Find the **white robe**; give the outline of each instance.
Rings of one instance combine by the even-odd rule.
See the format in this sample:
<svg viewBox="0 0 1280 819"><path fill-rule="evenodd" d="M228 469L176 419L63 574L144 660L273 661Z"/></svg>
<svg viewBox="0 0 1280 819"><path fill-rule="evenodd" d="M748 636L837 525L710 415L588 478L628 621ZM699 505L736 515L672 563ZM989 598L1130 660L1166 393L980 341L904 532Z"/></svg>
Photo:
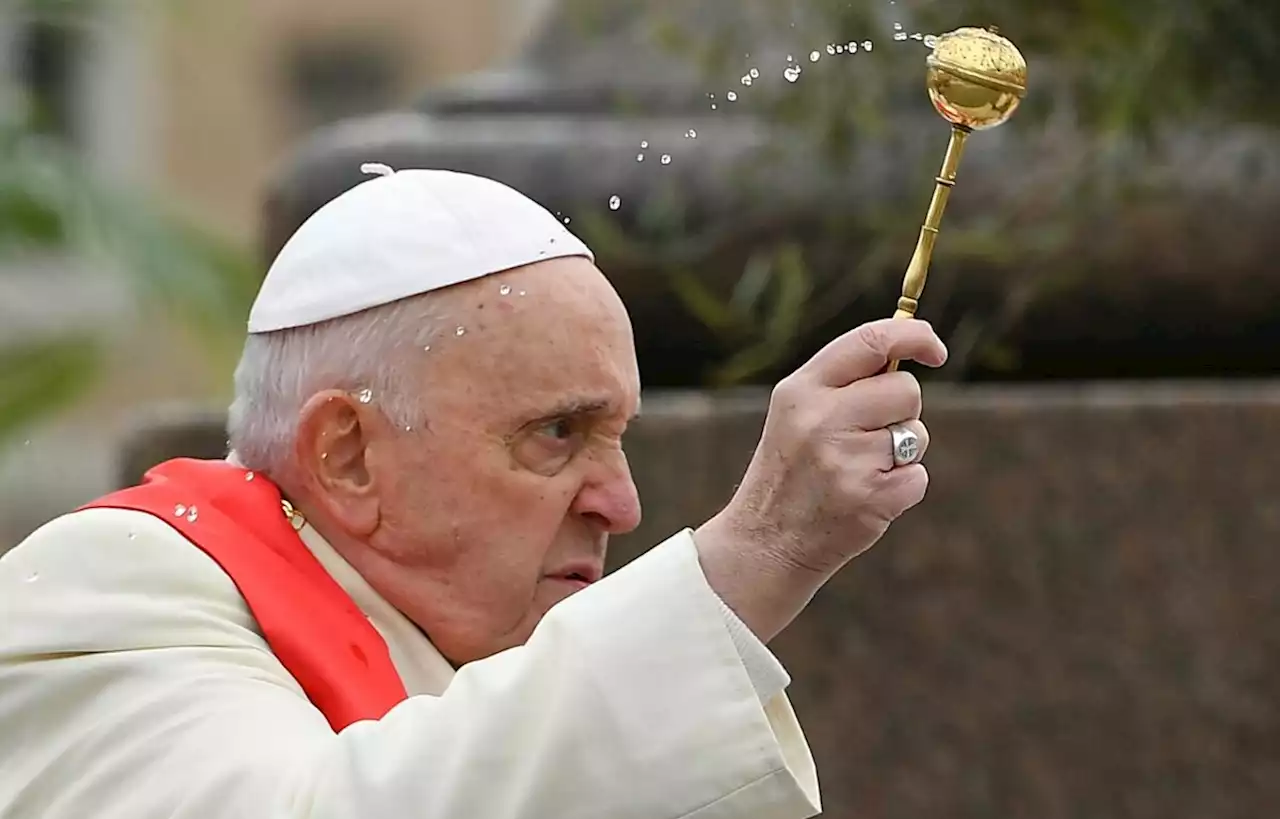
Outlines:
<svg viewBox="0 0 1280 819"><path fill-rule="evenodd" d="M454 670L411 623L381 598L312 528L303 528L303 540L382 634L411 697L380 720L358 723L336 734L270 650L232 581L212 560L161 521L139 512L98 508L60 517L0 559L0 819L662 819L798 819L819 813L819 793L811 754L785 694L786 672L708 587L688 530L552 609L526 645Z"/></svg>

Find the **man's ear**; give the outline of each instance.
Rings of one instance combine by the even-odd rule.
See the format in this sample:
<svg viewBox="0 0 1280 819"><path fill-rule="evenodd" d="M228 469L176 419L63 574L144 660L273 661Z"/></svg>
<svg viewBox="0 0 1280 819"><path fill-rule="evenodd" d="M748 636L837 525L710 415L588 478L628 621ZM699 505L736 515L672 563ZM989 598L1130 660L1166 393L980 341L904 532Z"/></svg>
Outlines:
<svg viewBox="0 0 1280 819"><path fill-rule="evenodd" d="M324 513L354 536L368 536L377 528L380 515L379 498L374 471L368 467L369 448L381 420L376 409L344 391L328 390L311 397L300 411L295 452L302 478L309 488L312 502L322 507Z"/></svg>

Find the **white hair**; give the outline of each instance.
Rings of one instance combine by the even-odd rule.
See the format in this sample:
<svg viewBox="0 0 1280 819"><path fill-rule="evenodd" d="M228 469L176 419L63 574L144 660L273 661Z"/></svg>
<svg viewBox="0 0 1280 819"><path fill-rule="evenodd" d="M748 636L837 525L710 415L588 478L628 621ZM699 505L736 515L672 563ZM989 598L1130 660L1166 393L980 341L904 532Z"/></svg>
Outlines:
<svg viewBox="0 0 1280 819"><path fill-rule="evenodd" d="M442 306L435 292L309 326L248 336L234 376L234 399L229 410L227 429L230 452L238 464L278 480L291 473L300 410L313 395L332 389L368 394L395 425L406 427L422 423L421 369L410 354L422 355L442 323Z"/></svg>

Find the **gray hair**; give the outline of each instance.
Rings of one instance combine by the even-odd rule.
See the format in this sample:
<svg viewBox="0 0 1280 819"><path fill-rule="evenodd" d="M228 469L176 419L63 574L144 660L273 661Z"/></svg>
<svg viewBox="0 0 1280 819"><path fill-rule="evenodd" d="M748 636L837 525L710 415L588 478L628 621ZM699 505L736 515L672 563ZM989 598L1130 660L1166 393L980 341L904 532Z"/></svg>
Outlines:
<svg viewBox="0 0 1280 819"><path fill-rule="evenodd" d="M313 325L248 336L234 376L234 399L229 410L227 430L232 457L242 466L279 480L291 474L299 413L307 401L318 392L331 389L368 393L393 424L404 427L420 424L424 410L419 379L422 370L413 366L410 353L422 353L440 327L443 309L437 294L430 293Z"/></svg>

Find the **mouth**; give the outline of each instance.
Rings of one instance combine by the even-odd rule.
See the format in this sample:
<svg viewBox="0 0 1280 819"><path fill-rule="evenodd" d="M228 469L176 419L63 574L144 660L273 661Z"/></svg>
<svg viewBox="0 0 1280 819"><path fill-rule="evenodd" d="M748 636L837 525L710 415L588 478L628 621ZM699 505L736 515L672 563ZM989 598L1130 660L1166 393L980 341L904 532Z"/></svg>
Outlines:
<svg viewBox="0 0 1280 819"><path fill-rule="evenodd" d="M557 580L574 586L578 588L584 588L598 581L603 573L600 568L589 564L580 564L566 567L547 576L551 579Z"/></svg>

